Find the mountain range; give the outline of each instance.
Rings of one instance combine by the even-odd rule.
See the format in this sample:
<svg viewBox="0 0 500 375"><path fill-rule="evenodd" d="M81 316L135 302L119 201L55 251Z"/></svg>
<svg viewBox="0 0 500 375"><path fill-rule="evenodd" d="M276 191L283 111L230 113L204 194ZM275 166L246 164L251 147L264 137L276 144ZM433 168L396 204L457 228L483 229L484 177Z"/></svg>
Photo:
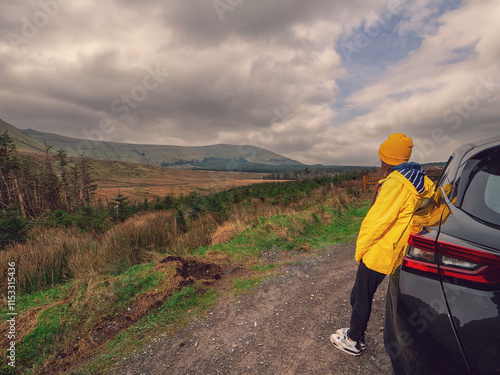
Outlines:
<svg viewBox="0 0 500 375"><path fill-rule="evenodd" d="M68 137L52 133L42 132L31 129L22 130L0 119L0 133L8 131L9 136L14 140L18 150L41 153L46 151L46 145L50 146L53 153L62 148L69 156L80 156L84 154L90 158L111 160L185 169L235 170L241 171L264 172L289 169L299 169L305 167L302 163L262 148L254 146L221 144L205 146L181 146L136 144L89 140Z"/></svg>

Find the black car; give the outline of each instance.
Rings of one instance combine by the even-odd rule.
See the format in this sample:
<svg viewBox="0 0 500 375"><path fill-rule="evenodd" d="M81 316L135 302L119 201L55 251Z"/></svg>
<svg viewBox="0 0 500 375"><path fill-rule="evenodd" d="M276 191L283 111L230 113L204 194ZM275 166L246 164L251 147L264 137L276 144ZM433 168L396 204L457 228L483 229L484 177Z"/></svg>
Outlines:
<svg viewBox="0 0 500 375"><path fill-rule="evenodd" d="M461 146L451 156L436 185L436 198L416 212L414 229L401 265L390 278L384 326L385 348L391 358L394 372L400 374L500 374L500 136L496 138ZM423 225L418 226L419 219Z"/></svg>

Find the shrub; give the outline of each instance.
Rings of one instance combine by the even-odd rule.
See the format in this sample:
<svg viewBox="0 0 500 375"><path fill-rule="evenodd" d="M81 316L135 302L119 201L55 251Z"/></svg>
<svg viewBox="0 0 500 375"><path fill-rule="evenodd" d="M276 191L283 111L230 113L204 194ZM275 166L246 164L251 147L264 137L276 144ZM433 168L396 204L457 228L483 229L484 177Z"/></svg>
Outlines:
<svg viewBox="0 0 500 375"><path fill-rule="evenodd" d="M73 222L73 218L67 213L63 210L59 209L55 211L51 213L50 213L47 219L41 222L41 225L46 227L53 228L58 227L67 228L71 227L74 223Z"/></svg>
<svg viewBox="0 0 500 375"><path fill-rule="evenodd" d="M88 232L92 232L102 234L108 231L111 227L111 223L109 215L107 211L104 207L100 206L82 206L78 208L78 209L74 217L74 221L76 226L83 231Z"/></svg>
<svg viewBox="0 0 500 375"><path fill-rule="evenodd" d="M135 216L113 227L106 235L103 240L103 259L108 266L114 273L118 273L124 270L131 265L149 260L151 257L148 252L154 252L174 254L176 245L177 236L174 232L174 216L169 212L160 212L148 213Z"/></svg>
<svg viewBox="0 0 500 375"><path fill-rule="evenodd" d="M130 204L127 197L119 193L116 198L112 199L110 203L111 209L111 216L115 222L124 222L128 218L132 216L134 212L134 208Z"/></svg>
<svg viewBox="0 0 500 375"><path fill-rule="evenodd" d="M4 249L6 245L13 243L22 243L26 241L29 230L29 222L21 213L17 207L9 207L4 211L0 211L0 248Z"/></svg>

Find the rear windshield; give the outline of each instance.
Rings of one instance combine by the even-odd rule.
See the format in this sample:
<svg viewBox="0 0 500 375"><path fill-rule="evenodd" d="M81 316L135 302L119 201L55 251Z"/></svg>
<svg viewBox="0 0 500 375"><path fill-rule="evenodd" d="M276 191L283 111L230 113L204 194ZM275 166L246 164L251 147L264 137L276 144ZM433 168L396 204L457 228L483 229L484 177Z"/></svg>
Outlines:
<svg viewBox="0 0 500 375"><path fill-rule="evenodd" d="M464 171L469 169L470 173L467 179L468 183L462 200L461 209L482 221L498 226L500 226L500 147L495 147L482 152L470 159L467 163L471 168L464 168Z"/></svg>

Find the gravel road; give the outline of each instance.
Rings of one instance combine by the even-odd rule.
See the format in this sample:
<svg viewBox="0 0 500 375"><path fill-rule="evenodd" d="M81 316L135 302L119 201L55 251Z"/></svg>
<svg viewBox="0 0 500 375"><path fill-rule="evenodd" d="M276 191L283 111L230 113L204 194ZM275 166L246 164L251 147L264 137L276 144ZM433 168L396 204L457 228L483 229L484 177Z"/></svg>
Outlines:
<svg viewBox="0 0 500 375"><path fill-rule="evenodd" d="M337 245L318 254L300 254L293 260L299 264L283 266L279 271L280 276L274 277L260 285L255 291L226 300L221 299L206 319L194 323L173 337L157 339L141 352L131 355L114 373L121 375L158 374L311 374L391 374L390 360L383 347L383 319L387 286L387 276L375 295L371 319L366 334L368 348L358 358L348 355L334 348L329 340L329 335L338 328L348 326L350 312L349 297L357 267L354 257L355 243Z"/></svg>

